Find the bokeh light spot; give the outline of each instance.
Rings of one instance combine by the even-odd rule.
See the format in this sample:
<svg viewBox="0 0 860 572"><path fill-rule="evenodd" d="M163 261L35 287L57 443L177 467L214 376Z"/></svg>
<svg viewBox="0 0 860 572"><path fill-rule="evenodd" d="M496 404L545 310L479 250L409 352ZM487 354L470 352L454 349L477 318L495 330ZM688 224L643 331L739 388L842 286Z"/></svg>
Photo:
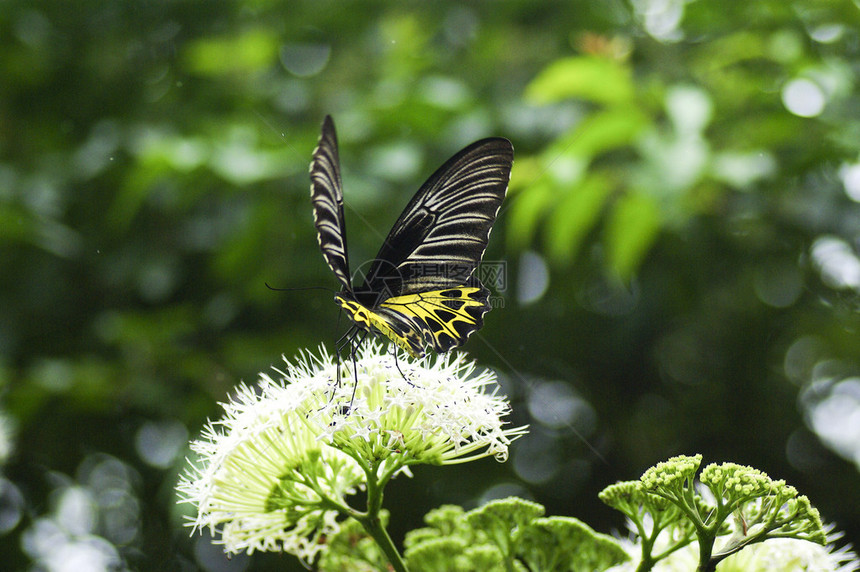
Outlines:
<svg viewBox="0 0 860 572"><path fill-rule="evenodd" d="M331 52L331 46L327 44L317 43L295 43L282 45L279 52L280 60L285 69L291 73L299 77L309 77L320 73L325 67L328 62Z"/></svg>
<svg viewBox="0 0 860 572"><path fill-rule="evenodd" d="M559 446L559 440L547 434L536 431L532 431L521 439L521 443L515 451L512 458L513 468L518 477L529 484L544 484L552 480L561 468L562 460L562 452Z"/></svg>
<svg viewBox="0 0 860 572"><path fill-rule="evenodd" d="M135 435L135 446L138 454L147 464L159 468L167 468L171 465L184 449L188 438L188 433L184 425L175 421L166 421L164 422L148 422L142 425Z"/></svg>
<svg viewBox="0 0 860 572"><path fill-rule="evenodd" d="M521 256L519 262L519 268L517 284L517 299L520 304L527 305L536 302L542 298L548 289L550 274L545 260L538 254L532 251L525 251Z"/></svg>
<svg viewBox="0 0 860 572"><path fill-rule="evenodd" d="M802 384L806 382L810 379L816 363L821 359L824 354L825 346L823 340L815 336L802 336L794 341L786 351L783 365L784 373L788 379L797 384Z"/></svg>
<svg viewBox="0 0 860 572"><path fill-rule="evenodd" d="M593 432L596 421L596 413L590 404L576 395L572 388L566 383L558 381L536 384L530 391L528 399L528 408L531 415L536 421L549 428L560 430L567 428L575 429L579 435L588 435Z"/></svg>
<svg viewBox="0 0 860 572"><path fill-rule="evenodd" d="M19 489L11 481L4 479L0 479L0 534L4 534L10 531L16 527L21 519L24 506L24 498Z"/></svg>
<svg viewBox="0 0 860 572"><path fill-rule="evenodd" d="M775 263L764 265L756 269L754 277L754 289L757 296L763 303L776 308L785 308L794 304L798 299L802 291L803 284L801 275L796 265L787 263Z"/></svg>
<svg viewBox="0 0 860 572"><path fill-rule="evenodd" d="M849 288L854 289L860 288L860 261L849 244L840 238L833 236L824 236L817 239L811 247L811 256L821 275L822 279L828 286L839 289Z"/></svg>
<svg viewBox="0 0 860 572"><path fill-rule="evenodd" d="M851 377L830 385L825 388L812 386L804 396L807 407L808 419L812 429L828 447L853 463L860 469L860 378Z"/></svg>
<svg viewBox="0 0 860 572"><path fill-rule="evenodd" d="M856 202L860 202L860 164L852 164L848 165L843 165L839 171L839 175L842 180L845 191L847 196Z"/></svg>
<svg viewBox="0 0 860 572"><path fill-rule="evenodd" d="M800 78L792 80L785 85L782 91L782 101L788 111L795 115L802 117L814 117L818 115L823 111L826 101L825 95L822 89L814 82L807 79Z"/></svg>

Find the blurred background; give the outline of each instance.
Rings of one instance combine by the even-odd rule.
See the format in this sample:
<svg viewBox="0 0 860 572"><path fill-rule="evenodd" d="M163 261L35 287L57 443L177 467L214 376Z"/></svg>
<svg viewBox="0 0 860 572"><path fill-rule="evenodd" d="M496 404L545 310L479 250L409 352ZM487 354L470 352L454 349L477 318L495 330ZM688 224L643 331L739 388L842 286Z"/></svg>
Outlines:
<svg viewBox="0 0 860 572"><path fill-rule="evenodd" d="M206 535L190 537L173 489L188 445L234 387L303 350L336 340L338 309L323 291L276 292L266 288L338 287L317 246L309 198L308 166L323 116L332 113L339 129L352 267L372 258L400 210L427 176L454 152L475 139L496 135L511 139L516 153L511 186L486 253L495 308L464 349L482 366L495 369L513 405L512 423L532 425L504 465L491 459L452 468L422 468L386 489L396 542L431 508L449 502L472 508L487 498L516 494L544 503L549 514L576 516L603 533L623 528L623 519L596 498L602 488L676 454L703 453L706 462L746 463L795 485L855 546L860 538L860 131L860 10L856 2L815 0L668 0L435 3L55 1L5 0L0 11L0 555L7 570L299 570L292 556L224 557Z"/></svg>

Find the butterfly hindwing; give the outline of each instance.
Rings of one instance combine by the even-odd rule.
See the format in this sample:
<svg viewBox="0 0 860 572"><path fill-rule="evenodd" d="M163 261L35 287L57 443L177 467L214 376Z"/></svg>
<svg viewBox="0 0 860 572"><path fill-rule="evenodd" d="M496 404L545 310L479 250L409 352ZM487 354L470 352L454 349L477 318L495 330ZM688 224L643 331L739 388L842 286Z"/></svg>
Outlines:
<svg viewBox="0 0 860 572"><path fill-rule="evenodd" d="M469 336L482 327L484 314L489 310L489 291L480 285L422 292L392 297L371 309L344 295L339 295L336 299L356 323L380 332L414 357L424 356L424 347L429 346L438 352L445 352L464 343Z"/></svg>
<svg viewBox="0 0 860 572"><path fill-rule="evenodd" d="M491 308L488 301L489 291L480 285L479 287L460 287L402 295L388 299L381 304L378 312L391 311L411 319L418 327L426 344L438 352L445 352L464 343L470 335L483 326L483 315Z"/></svg>
<svg viewBox="0 0 860 572"><path fill-rule="evenodd" d="M343 195L336 133L331 116L326 116L318 144L313 153L313 158L310 169L312 202L318 241L327 264L347 291L352 291L348 259L343 208Z"/></svg>

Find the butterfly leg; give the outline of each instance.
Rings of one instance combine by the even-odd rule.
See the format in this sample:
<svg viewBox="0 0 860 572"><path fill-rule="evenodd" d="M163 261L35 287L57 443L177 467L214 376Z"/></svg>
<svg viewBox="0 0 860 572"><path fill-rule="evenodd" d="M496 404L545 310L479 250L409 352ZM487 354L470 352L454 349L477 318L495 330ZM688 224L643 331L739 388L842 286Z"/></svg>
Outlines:
<svg viewBox="0 0 860 572"><path fill-rule="evenodd" d="M369 331L356 329L356 333L350 340L350 351L353 368L354 383L352 395L347 410L351 410L355 397L358 385L357 366L357 360L356 358L357 350L365 340Z"/></svg>
<svg viewBox="0 0 860 572"><path fill-rule="evenodd" d="M341 387L341 361L342 353L348 345L350 348L350 353L353 359L353 366L355 370L355 339L362 331L358 326L353 326L338 339L335 345L336 363L336 379L335 390ZM334 398L334 391L331 397Z"/></svg>
<svg viewBox="0 0 860 572"><path fill-rule="evenodd" d="M336 370L336 380L335 389L339 388L341 380L341 354L345 346L351 343L350 339L354 334L355 327L353 326L338 339L335 344Z"/></svg>
<svg viewBox="0 0 860 572"><path fill-rule="evenodd" d="M392 354L396 368L402 377L410 386L415 386L411 382L405 375L400 368L398 359L397 354L397 346L391 343L392 349Z"/></svg>
<svg viewBox="0 0 860 572"><path fill-rule="evenodd" d="M356 326L353 326L338 339L335 344L336 364L336 382L329 399L329 403L334 400L338 389L341 387L342 371L342 354L348 345L349 352L353 366L353 371L355 378L355 382L352 395L349 406L344 405L339 408L342 415L346 415L350 410L355 393L355 388L357 384L357 371L356 350L366 336L367 332Z"/></svg>
<svg viewBox="0 0 860 572"><path fill-rule="evenodd" d="M353 328L351 326L335 343L336 365L336 388L340 386L340 366L341 350L343 346L343 342L345 338L349 335ZM338 314L337 325L339 330L340 321L343 312L339 310Z"/></svg>

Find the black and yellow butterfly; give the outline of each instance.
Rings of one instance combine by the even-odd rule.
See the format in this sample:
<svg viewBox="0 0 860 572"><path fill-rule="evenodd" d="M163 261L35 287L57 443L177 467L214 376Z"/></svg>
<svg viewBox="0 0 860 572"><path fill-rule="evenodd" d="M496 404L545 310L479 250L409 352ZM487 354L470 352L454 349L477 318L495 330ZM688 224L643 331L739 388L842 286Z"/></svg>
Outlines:
<svg viewBox="0 0 860 572"><path fill-rule="evenodd" d="M473 275L485 251L491 229L507 190L513 158L513 146L505 138L486 138L471 144L453 156L423 184L398 218L368 270L362 285L353 287L348 260L343 207L343 195L336 133L332 117L326 116L310 168L311 194L318 239L325 260L343 287L334 299L355 323L341 340L351 344L354 359L357 338L371 332L384 335L413 357L423 357L428 346L438 352L445 352L464 343L483 323L483 315L490 309L489 292Z"/></svg>

